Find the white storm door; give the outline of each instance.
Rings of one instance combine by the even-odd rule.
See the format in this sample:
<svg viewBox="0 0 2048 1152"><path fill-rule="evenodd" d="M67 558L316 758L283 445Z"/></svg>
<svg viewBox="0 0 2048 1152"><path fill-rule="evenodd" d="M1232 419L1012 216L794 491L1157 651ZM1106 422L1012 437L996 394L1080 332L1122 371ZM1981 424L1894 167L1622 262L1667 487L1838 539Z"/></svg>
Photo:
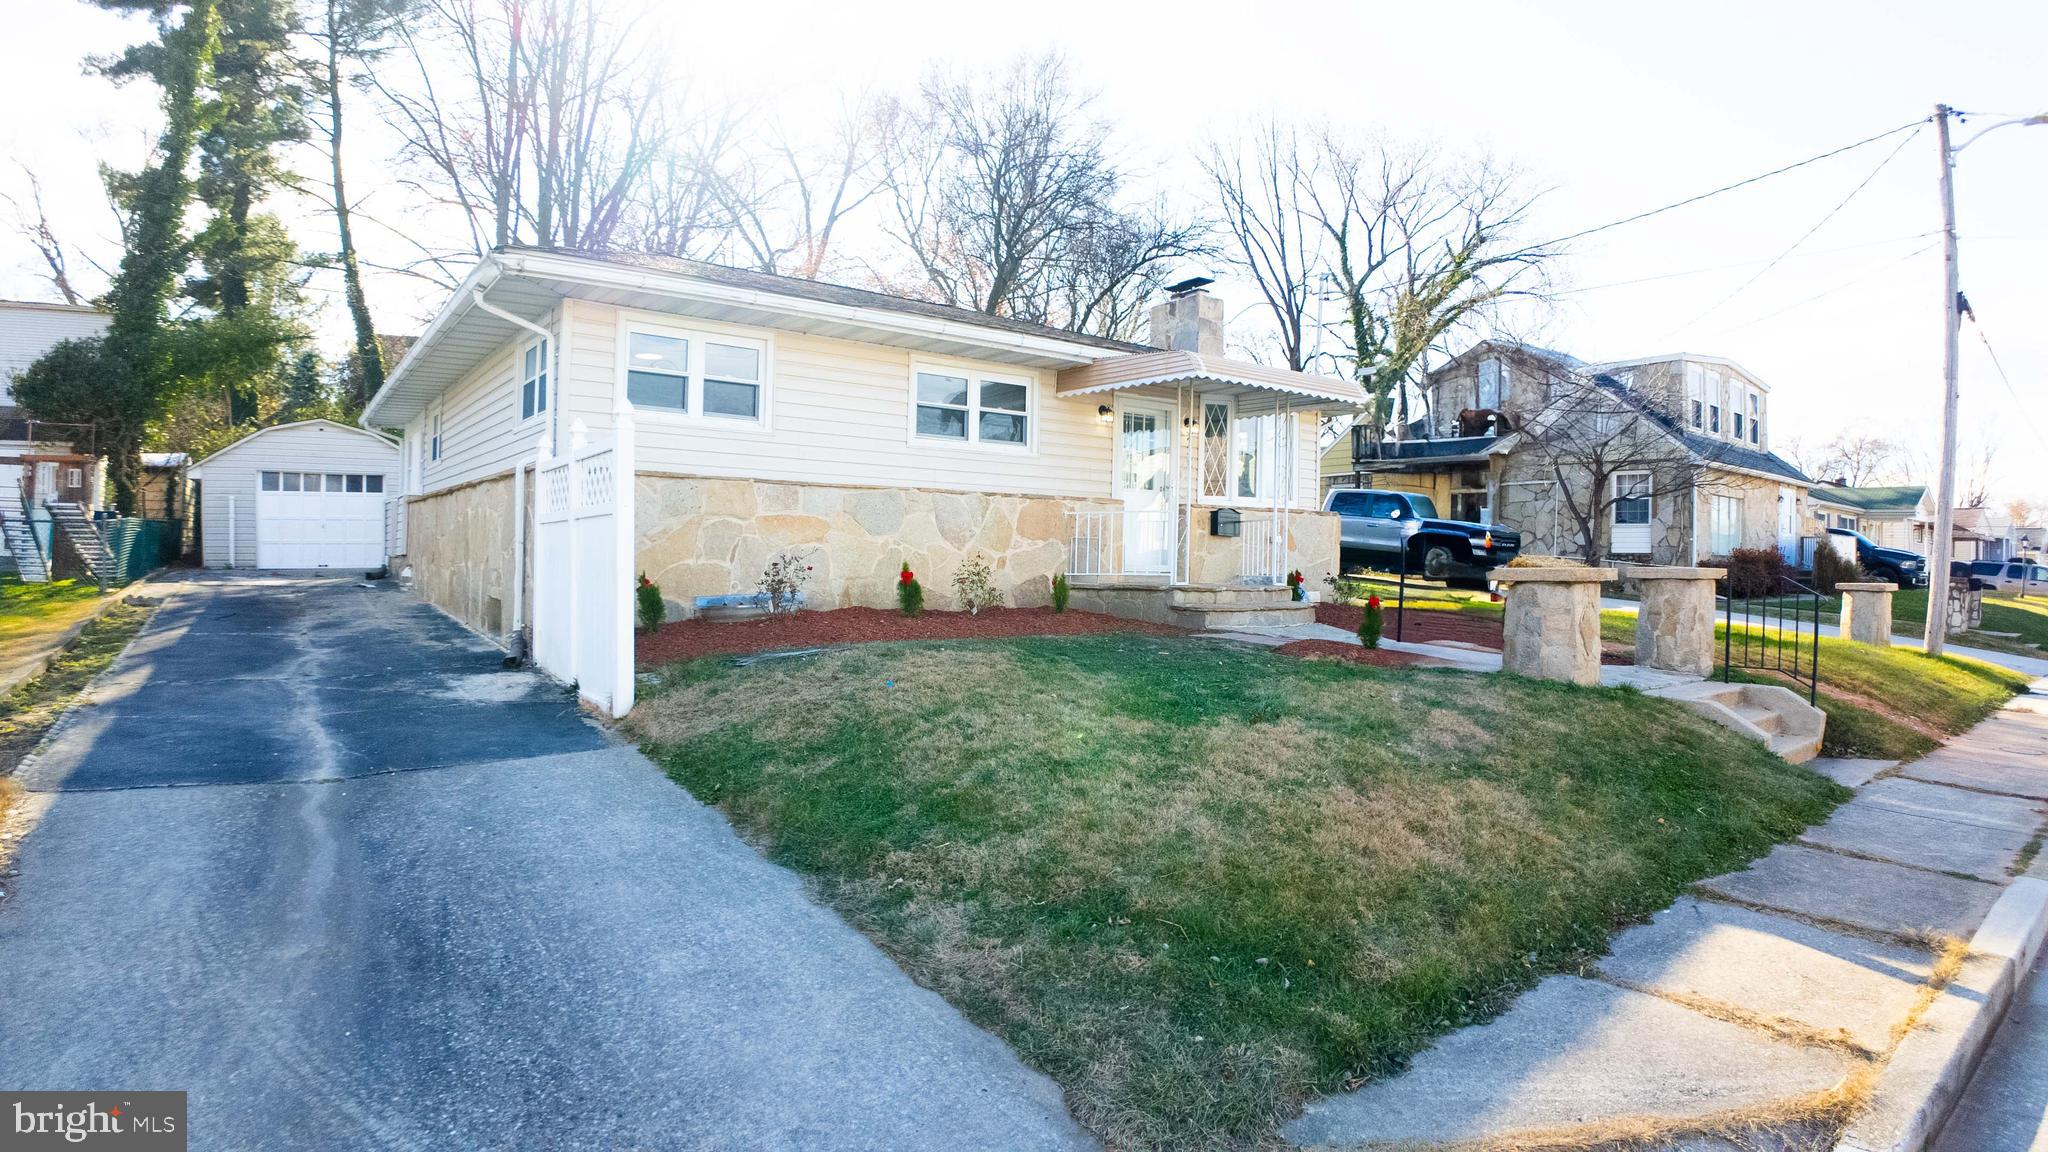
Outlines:
<svg viewBox="0 0 2048 1152"><path fill-rule="evenodd" d="M1796 566L1799 560L1799 528L1797 512L1798 489L1781 486L1779 490L1777 538L1779 551L1786 560Z"/></svg>
<svg viewBox="0 0 2048 1152"><path fill-rule="evenodd" d="M1119 405L1116 462L1117 493L1124 506L1124 573L1170 574L1172 567L1173 512L1171 498L1173 406L1155 401L1128 400Z"/></svg>

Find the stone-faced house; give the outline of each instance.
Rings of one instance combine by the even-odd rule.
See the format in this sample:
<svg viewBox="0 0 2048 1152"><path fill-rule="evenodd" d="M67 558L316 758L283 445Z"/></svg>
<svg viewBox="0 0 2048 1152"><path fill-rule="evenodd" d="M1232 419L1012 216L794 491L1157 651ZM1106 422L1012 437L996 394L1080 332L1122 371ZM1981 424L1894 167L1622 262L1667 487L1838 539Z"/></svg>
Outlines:
<svg viewBox="0 0 2048 1152"><path fill-rule="evenodd" d="M952 576L978 555L1007 606L1047 604L1056 577L1185 595L1186 585L1208 585L1205 602L1248 588L1285 599L1284 576L1297 568L1316 580L1336 567L1337 518L1316 510L1317 426L1323 410L1353 410L1365 400L1356 384L1225 359L1221 303L1190 281L1153 310L1152 344L1113 340L873 292L687 261L510 248L486 255L367 405L365 426L403 429L401 475L386 548L426 598L492 638L513 645L530 632L534 658L616 713L631 705L632 582L641 572L660 586L673 617L757 593L771 560L793 551L809 566L806 605L893 607L900 566L914 568L934 609L955 606Z"/></svg>
<svg viewBox="0 0 2048 1152"><path fill-rule="evenodd" d="M1333 485L1390 487L1424 492L1458 517L1518 528L1529 551L1579 555L1585 542L1580 512L1593 522L1595 552L1601 557L1655 564L1694 564L1742 548L1774 547L1796 560L1801 533L1810 533L1807 493L1813 484L1798 468L1770 451L1769 385L1725 358L1680 354L1592 365L1556 351L1505 341L1485 341L1430 374L1423 388L1422 412L1400 441L1374 444L1362 428L1337 443L1322 465L1326 482ZM1602 438L1640 431L1647 446L1618 456L1597 451Z"/></svg>

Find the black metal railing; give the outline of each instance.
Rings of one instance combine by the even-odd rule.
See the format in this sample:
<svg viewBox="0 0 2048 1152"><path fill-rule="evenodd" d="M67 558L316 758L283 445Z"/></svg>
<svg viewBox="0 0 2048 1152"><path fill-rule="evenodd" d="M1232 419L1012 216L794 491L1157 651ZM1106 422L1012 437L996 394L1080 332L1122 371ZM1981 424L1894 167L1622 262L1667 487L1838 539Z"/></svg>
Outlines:
<svg viewBox="0 0 2048 1152"><path fill-rule="evenodd" d="M1780 577L1777 590L1773 594L1741 597L1730 594L1724 598L1723 657L1724 682L1732 680L1735 669L1775 672L1807 687L1810 705L1817 702L1820 615L1824 598L1818 590L1788 577Z"/></svg>

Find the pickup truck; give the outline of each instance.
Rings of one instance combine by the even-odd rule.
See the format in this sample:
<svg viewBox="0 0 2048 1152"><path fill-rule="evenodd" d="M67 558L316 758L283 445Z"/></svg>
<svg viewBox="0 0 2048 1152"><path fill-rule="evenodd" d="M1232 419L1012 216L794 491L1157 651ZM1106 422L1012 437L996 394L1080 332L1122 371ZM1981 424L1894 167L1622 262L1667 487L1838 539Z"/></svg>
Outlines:
<svg viewBox="0 0 2048 1152"><path fill-rule="evenodd" d="M1521 535L1511 528L1440 518L1430 497L1414 493L1386 490L1337 489L1330 492L1324 508L1341 516L1340 564L1347 569L1360 564L1398 570L1405 560L1406 571L1438 580L1482 583L1491 569L1512 559L1521 551Z"/></svg>
<svg viewBox="0 0 2048 1152"><path fill-rule="evenodd" d="M1831 528L1827 531L1842 544L1852 544L1858 564L1871 579L1896 583L1902 588L1926 587L1929 580L1928 566L1924 557L1906 550L1880 546L1851 529Z"/></svg>

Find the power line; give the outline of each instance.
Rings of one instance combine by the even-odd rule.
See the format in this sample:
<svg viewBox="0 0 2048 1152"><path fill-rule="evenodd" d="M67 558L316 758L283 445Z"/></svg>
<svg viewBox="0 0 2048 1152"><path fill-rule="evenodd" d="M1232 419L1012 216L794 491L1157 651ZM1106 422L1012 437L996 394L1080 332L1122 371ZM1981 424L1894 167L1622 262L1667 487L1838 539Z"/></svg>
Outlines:
<svg viewBox="0 0 2048 1152"><path fill-rule="evenodd" d="M1993 365L1998 376L2013 399L2020 415L2034 432L2037 440L2041 438L2041 433L2033 421L2024 402L2010 380L1990 342L1983 326L1972 308L1968 314Z"/></svg>
<svg viewBox="0 0 2048 1152"><path fill-rule="evenodd" d="M1767 258L1758 258L1587 286L1562 289L1548 294L1551 299L1592 292L1750 267L1767 262ZM1922 239L1940 234L1938 229L1925 232L1800 253L1801 257L1813 257L1843 253Z"/></svg>
<svg viewBox="0 0 2048 1152"><path fill-rule="evenodd" d="M1828 223L1883 171L1917 135L1924 122L1914 126L1912 131L1860 182L1816 223L1762 268L1710 307L1683 324L1676 327L1661 340L1695 324L1716 312L1765 276Z"/></svg>
<svg viewBox="0 0 2048 1152"><path fill-rule="evenodd" d="M1790 312L1822 298L1858 285L1895 266L1909 261L1935 249L1941 243L1938 241L1915 250L1896 260L1878 265L1850 279L1781 308L1727 328L1714 330L1725 333L1739 331Z"/></svg>
<svg viewBox="0 0 2048 1152"><path fill-rule="evenodd" d="M1901 132L1920 127L1932 118L1926 116L1878 134L1791 164L1647 211L1524 248L1524 253L1551 247L1669 212L1854 150L1887 138Z"/></svg>

